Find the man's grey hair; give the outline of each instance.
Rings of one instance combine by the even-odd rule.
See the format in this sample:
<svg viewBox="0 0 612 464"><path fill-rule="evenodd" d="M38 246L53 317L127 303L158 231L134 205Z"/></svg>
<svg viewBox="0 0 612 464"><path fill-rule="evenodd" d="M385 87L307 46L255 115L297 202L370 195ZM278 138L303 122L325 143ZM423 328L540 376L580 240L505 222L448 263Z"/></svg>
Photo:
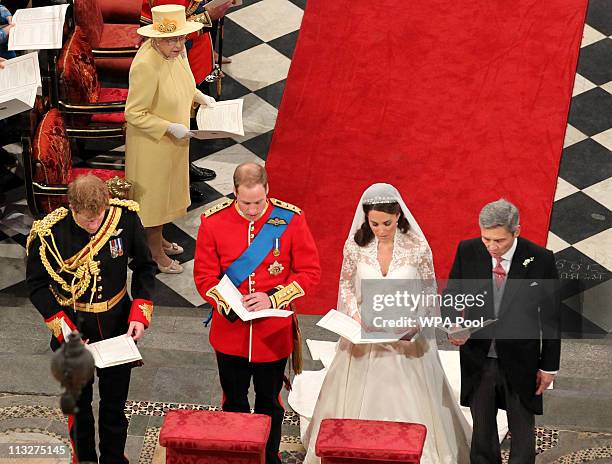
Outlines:
<svg viewBox="0 0 612 464"><path fill-rule="evenodd" d="M519 212L516 206L503 198L496 201L489 203L482 208L479 217L479 223L482 228L487 229L498 227L505 227L510 233L515 233L519 225Z"/></svg>

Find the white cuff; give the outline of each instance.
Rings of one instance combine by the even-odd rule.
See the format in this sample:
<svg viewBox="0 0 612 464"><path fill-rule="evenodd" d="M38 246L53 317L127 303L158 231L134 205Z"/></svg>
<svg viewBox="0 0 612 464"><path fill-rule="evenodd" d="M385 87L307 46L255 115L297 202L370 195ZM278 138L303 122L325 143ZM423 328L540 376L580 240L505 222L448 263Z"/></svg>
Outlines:
<svg viewBox="0 0 612 464"><path fill-rule="evenodd" d="M558 369L557 371L548 371L540 369L539 369L540 371L548 374L555 375L558 373Z"/></svg>

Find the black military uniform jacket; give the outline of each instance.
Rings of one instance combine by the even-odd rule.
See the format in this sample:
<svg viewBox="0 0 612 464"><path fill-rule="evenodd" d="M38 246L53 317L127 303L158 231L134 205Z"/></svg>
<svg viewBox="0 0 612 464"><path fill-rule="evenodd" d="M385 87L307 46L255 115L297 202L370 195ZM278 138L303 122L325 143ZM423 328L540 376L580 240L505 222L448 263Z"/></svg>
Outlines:
<svg viewBox="0 0 612 464"><path fill-rule="evenodd" d="M52 334L51 348L56 349L63 341L62 320L72 329L78 328L91 343L126 333L131 321L140 321L147 327L150 323L153 310L151 295L154 288L156 267L148 248L144 229L137 214L138 206L134 201L112 199L102 224L96 234L91 235L76 223L70 211L65 208L59 208L33 224L27 243L28 252L26 278L31 300L44 319ZM126 290L128 258L132 258L130 267L133 271L130 291L133 302Z"/></svg>

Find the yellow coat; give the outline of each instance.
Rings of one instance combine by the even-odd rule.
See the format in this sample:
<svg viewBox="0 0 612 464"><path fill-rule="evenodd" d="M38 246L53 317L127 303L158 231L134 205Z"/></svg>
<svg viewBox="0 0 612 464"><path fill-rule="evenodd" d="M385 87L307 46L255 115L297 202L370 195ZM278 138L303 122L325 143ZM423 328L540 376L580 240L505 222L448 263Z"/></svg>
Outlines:
<svg viewBox="0 0 612 464"><path fill-rule="evenodd" d="M171 222L175 219L186 214L186 209L190 205L189 186L189 139L178 140L165 132L170 123L180 123L189 128L190 120L190 113L196 91L195 81L186 58L181 56L171 60L165 59L151 44L149 40L141 46L132 63L129 75L129 90L125 112L127 124L126 141L126 179L133 183L132 198L140 204L140 218L145 227L157 226Z"/></svg>

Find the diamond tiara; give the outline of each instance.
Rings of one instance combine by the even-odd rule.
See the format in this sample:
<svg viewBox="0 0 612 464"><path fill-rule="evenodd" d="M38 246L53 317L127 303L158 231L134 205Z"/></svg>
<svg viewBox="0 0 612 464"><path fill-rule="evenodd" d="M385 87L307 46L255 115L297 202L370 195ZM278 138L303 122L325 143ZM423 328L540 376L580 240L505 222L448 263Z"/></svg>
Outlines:
<svg viewBox="0 0 612 464"><path fill-rule="evenodd" d="M374 197L368 198L363 201L363 204L366 205L382 204L387 203L397 203L397 199L395 197L389 196L376 196Z"/></svg>

